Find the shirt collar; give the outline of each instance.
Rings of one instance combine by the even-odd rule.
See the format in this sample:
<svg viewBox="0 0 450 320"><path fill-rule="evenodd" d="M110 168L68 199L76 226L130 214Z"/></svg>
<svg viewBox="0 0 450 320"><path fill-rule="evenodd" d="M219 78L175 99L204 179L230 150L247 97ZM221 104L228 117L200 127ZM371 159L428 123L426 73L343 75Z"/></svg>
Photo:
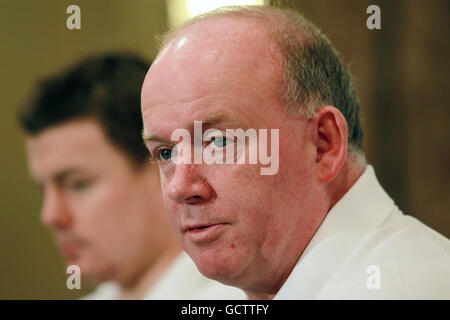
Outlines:
<svg viewBox="0 0 450 320"><path fill-rule="evenodd" d="M305 256L320 242L327 237L339 232L350 232L356 235L361 234L366 234L380 225L392 210L395 204L379 183L377 179L372 165L367 165L365 171L356 182L349 190L335 205L329 212L319 228L305 249L299 261Z"/></svg>
<svg viewBox="0 0 450 320"><path fill-rule="evenodd" d="M363 237L379 227L392 211L395 205L392 200L377 181L373 168L369 164L356 182L328 213L321 225L305 249L293 270L274 299L310 299L317 296L320 291L326 284L337 268L360 242Z"/></svg>

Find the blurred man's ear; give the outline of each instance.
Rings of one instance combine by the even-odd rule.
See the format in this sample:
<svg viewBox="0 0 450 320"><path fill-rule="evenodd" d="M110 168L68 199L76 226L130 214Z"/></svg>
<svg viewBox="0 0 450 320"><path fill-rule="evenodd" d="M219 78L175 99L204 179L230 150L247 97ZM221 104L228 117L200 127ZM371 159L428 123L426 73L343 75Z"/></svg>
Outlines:
<svg viewBox="0 0 450 320"><path fill-rule="evenodd" d="M347 150L347 124L345 118L339 110L331 106L325 106L318 111L316 116L313 120L314 141L316 149L316 171L320 181L323 182L328 182L334 180L345 161Z"/></svg>

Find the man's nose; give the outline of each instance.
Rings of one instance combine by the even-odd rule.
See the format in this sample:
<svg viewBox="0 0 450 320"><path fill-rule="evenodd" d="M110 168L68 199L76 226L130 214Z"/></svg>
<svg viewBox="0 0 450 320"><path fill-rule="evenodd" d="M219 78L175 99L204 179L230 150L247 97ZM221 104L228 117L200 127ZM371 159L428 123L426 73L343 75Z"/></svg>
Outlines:
<svg viewBox="0 0 450 320"><path fill-rule="evenodd" d="M181 204L196 205L206 203L214 199L215 195L214 189L209 184L206 178L199 173L199 165L193 164L177 164L175 170L175 171L166 186L166 191L169 198Z"/></svg>
<svg viewBox="0 0 450 320"><path fill-rule="evenodd" d="M66 229L71 225L72 221L72 217L69 212L65 201L63 193L59 190L57 186L52 185L45 188L44 200L41 212L41 220L44 225L51 229Z"/></svg>

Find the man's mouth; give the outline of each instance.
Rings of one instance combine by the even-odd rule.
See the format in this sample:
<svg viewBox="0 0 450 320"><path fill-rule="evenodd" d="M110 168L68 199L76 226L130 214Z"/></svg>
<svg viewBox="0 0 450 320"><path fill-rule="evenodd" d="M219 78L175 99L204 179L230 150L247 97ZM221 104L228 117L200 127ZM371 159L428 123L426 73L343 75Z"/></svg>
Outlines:
<svg viewBox="0 0 450 320"><path fill-rule="evenodd" d="M73 259L77 257L78 256L81 249L81 246L78 244L74 242L64 242L66 243L61 243L59 246L61 253L68 259Z"/></svg>
<svg viewBox="0 0 450 320"><path fill-rule="evenodd" d="M84 246L85 246L86 242L80 239L74 238L61 238L57 240L57 242L58 246L63 256L67 259L71 260L77 258L79 255Z"/></svg>
<svg viewBox="0 0 450 320"><path fill-rule="evenodd" d="M196 225L188 226L184 228L186 236L193 242L198 243L204 243L214 241L222 234L224 227L228 224L224 223L216 223L218 224Z"/></svg>

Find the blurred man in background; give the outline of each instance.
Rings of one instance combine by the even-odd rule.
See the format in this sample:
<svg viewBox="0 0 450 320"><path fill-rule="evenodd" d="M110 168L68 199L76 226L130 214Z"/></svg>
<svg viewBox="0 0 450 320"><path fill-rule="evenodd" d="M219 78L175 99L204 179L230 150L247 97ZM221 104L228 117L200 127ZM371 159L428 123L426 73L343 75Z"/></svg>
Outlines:
<svg viewBox="0 0 450 320"><path fill-rule="evenodd" d="M33 179L43 190L44 197L41 215L42 222L53 232L55 240L68 265L76 265L80 267L82 279L101 286L85 298L92 299L189 299L201 298L203 293L213 299L240 298L240 293L236 289L224 286L203 277L196 269L189 257L183 253L173 237L165 218L161 195L159 177L157 166L150 162L148 152L141 141L140 88L150 64L135 56L129 54L97 56L83 61L68 71L42 82L34 99L19 112L20 123L27 134L26 143L30 172Z"/></svg>

